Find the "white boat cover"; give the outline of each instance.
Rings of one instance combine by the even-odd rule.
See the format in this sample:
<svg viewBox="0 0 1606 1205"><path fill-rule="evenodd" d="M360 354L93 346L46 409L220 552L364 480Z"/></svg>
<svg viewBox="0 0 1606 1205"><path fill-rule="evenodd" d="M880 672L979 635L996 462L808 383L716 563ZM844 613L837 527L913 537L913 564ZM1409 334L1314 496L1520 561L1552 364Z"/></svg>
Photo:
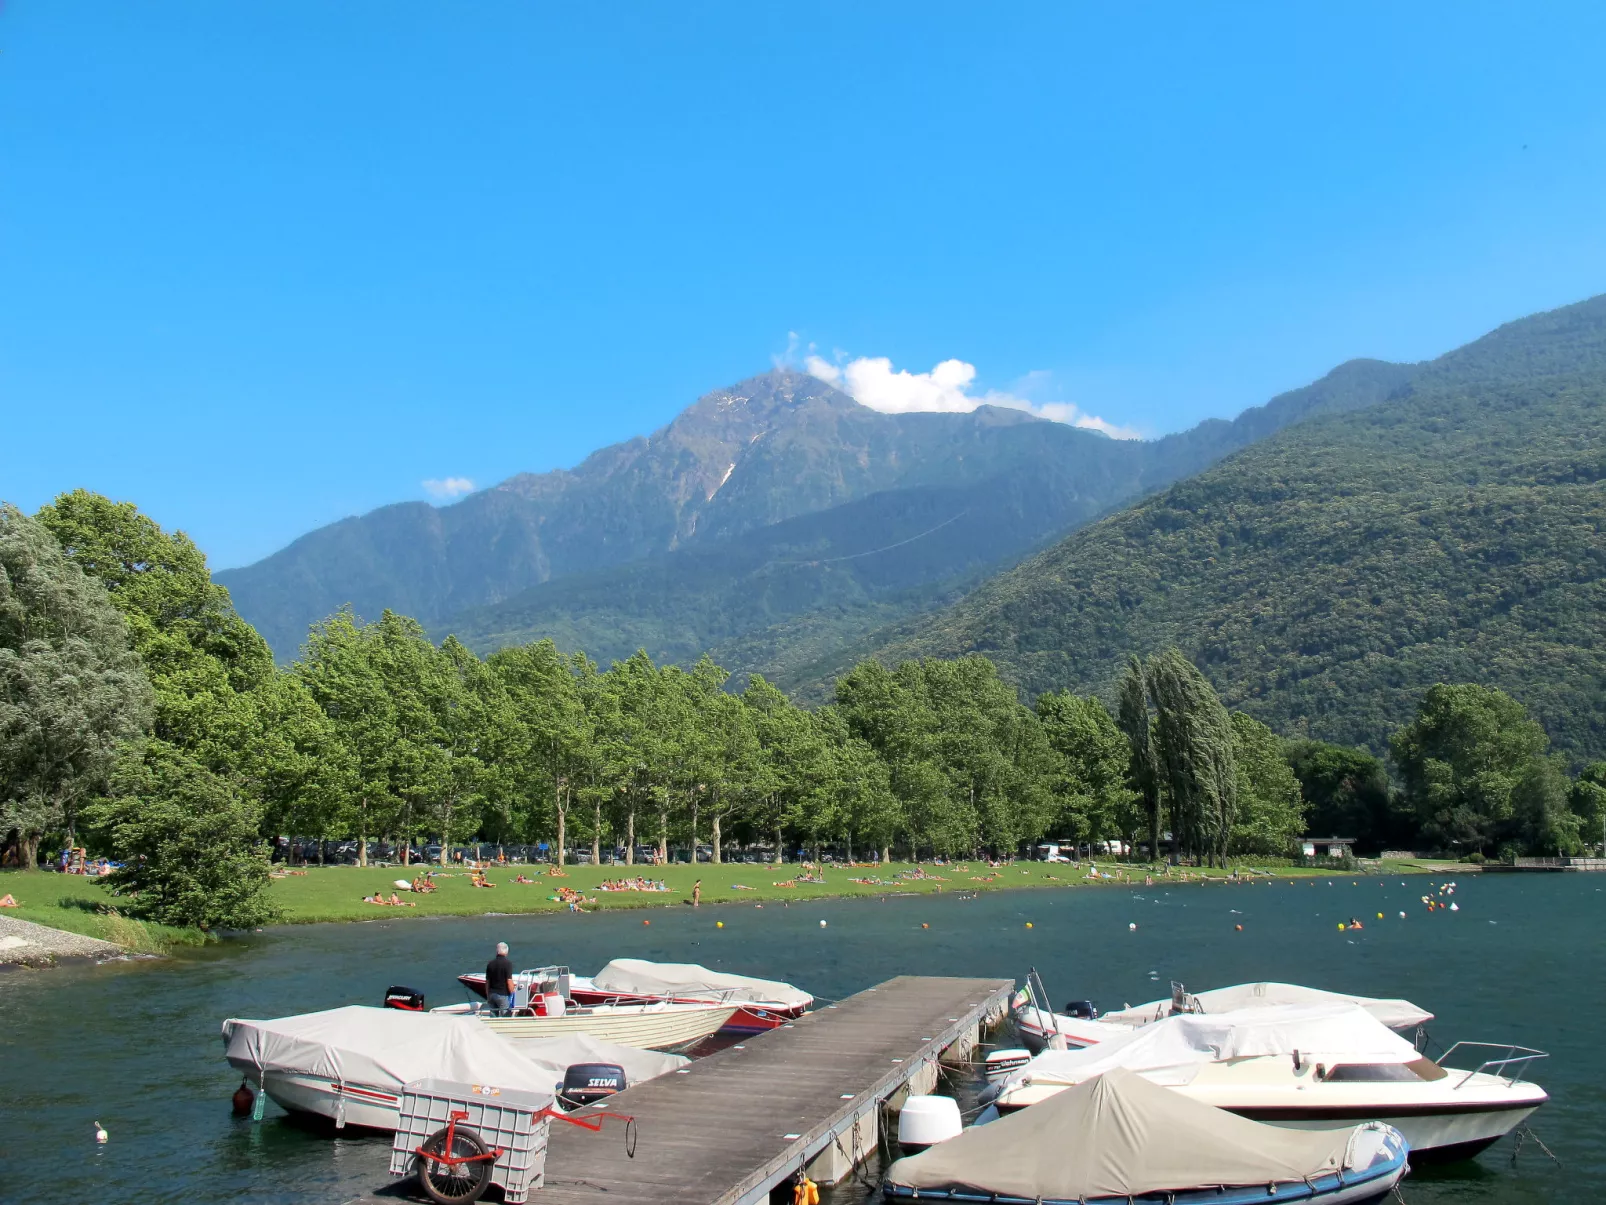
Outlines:
<svg viewBox="0 0 1606 1205"><path fill-rule="evenodd" d="M887 1182L923 1192L964 1191L984 1200L994 1196L1077 1201L1180 1191L1198 1187L1266 1185L1295 1182L1343 1169L1353 1130L1307 1131L1281 1128L1242 1118L1152 1084L1136 1075L1118 1069L992 1123L970 1129L919 1154L895 1161L886 1174Z"/></svg>
<svg viewBox="0 0 1606 1205"><path fill-rule="evenodd" d="M1302 1060L1330 1063L1409 1063L1422 1057L1416 1048L1356 1005L1272 1006L1218 1014L1182 1014L1117 1035L1081 1050L1045 1051L1005 1080L1006 1089L1024 1083L1079 1084L1117 1067L1138 1072L1154 1082L1172 1086L1189 1083L1203 1064L1239 1058L1300 1053Z"/></svg>
<svg viewBox="0 0 1606 1205"><path fill-rule="evenodd" d="M777 1005L789 1008L810 1005L812 996L787 983L715 971L696 964L654 962L640 959L622 958L610 961L591 979L595 989L623 994L673 997L683 999L705 999L732 1003Z"/></svg>
<svg viewBox="0 0 1606 1205"><path fill-rule="evenodd" d="M414 1080L433 1078L535 1091L551 1095L569 1065L578 1062L607 1062L621 1065L632 1084L687 1064L688 1059L604 1043L580 1034L512 1044L474 1017L357 1006L264 1021L229 1019L222 1026L226 1057L235 1068L318 1076L337 1081L395 1090Z"/></svg>
<svg viewBox="0 0 1606 1205"><path fill-rule="evenodd" d="M1384 1025L1392 1029L1414 1028L1432 1021L1434 1015L1403 999L1356 996L1279 982L1261 982L1226 987L1190 994L1205 1013L1214 1014L1250 1008L1302 1004L1353 1004L1363 1008ZM1170 1015L1172 1001L1168 998L1102 1015L1101 1021L1131 1026L1142 1025Z"/></svg>

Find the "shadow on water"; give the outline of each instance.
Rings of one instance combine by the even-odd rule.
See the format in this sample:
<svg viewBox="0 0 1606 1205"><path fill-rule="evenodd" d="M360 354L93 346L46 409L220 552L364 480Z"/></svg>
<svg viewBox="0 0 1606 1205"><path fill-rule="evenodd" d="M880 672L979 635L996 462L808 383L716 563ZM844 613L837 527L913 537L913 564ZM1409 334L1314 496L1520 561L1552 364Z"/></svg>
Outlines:
<svg viewBox="0 0 1606 1205"><path fill-rule="evenodd" d="M1458 913L1427 913L1419 901L1428 880L1336 879L1253 885L1052 890L793 904L534 917L424 918L276 929L181 953L171 959L0 973L0 1160L6 1201L216 1201L247 1195L265 1205L335 1205L387 1183L388 1141L298 1124L272 1106L260 1125L231 1117L228 1100L240 1081L222 1060L218 1025L229 1016L276 1016L352 1003L375 1004L389 983L415 983L437 1004L463 998L455 975L483 965L497 940L508 940L521 965L561 962L586 972L619 955L685 961L797 982L823 998L838 999L898 973L1019 977L1036 965L1057 1002L1086 996L1109 1008L1164 996L1173 978L1197 989L1267 978L1414 1000L1438 1013L1433 1034L1446 1046L1458 1038L1520 1042L1553 1053L1533 1074L1554 1097L1532 1122L1565 1169L1529 1146L1513 1169L1509 1138L1471 1163L1421 1170L1404 1185L1408 1201L1528 1205L1593 1202L1606 1175L1606 1068L1595 1031L1606 980L1599 940L1606 903L1596 875L1465 878L1457 891ZM828 1196L833 1205L869 1199L859 1181ZM1361 932L1337 931L1351 915L1368 918ZM95 1120L111 1133L104 1148L92 1141Z"/></svg>

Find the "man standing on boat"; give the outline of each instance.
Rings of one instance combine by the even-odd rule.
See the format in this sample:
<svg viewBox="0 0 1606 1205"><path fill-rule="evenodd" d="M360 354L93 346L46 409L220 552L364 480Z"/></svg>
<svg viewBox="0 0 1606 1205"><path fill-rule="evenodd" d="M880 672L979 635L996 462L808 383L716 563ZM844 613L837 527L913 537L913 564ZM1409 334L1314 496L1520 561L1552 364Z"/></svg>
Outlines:
<svg viewBox="0 0 1606 1205"><path fill-rule="evenodd" d="M513 993L513 967L508 954L509 948L506 942L497 943L495 957L486 965L485 978L488 1009L497 1015L505 1015L510 1010Z"/></svg>

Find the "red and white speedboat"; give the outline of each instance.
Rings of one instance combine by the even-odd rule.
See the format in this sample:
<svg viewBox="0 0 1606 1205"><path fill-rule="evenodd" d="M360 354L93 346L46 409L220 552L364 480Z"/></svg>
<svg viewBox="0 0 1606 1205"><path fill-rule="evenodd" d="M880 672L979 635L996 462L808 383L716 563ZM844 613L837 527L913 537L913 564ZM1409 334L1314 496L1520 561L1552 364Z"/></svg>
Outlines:
<svg viewBox="0 0 1606 1205"><path fill-rule="evenodd" d="M667 1001L674 1003L731 1004L738 1006L721 1032L753 1033L775 1028L804 1014L812 1003L813 997L790 984L716 971L695 964L665 963L625 958L611 961L592 977L576 975L564 968L544 968L515 973L515 991L527 992L530 984L560 973L564 981L563 995L577 1006L633 1004ZM461 974L458 981L478 996L486 996L484 972Z"/></svg>

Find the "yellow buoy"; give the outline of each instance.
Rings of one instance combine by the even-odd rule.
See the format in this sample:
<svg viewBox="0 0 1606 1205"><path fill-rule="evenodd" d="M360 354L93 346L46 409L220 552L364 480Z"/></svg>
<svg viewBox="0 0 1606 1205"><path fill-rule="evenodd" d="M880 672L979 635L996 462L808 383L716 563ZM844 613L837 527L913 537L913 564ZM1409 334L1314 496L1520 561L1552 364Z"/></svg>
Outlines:
<svg viewBox="0 0 1606 1205"><path fill-rule="evenodd" d="M1340 922L1337 926L1339 931L1345 931L1347 927L1344 923Z"/></svg>
<svg viewBox="0 0 1606 1205"><path fill-rule="evenodd" d="M716 928L723 929L724 925L723 921L717 921L716 924Z"/></svg>
<svg viewBox="0 0 1606 1205"><path fill-rule="evenodd" d="M1025 925L1026 928L1029 929L1033 928L1033 922L1026 922Z"/></svg>

